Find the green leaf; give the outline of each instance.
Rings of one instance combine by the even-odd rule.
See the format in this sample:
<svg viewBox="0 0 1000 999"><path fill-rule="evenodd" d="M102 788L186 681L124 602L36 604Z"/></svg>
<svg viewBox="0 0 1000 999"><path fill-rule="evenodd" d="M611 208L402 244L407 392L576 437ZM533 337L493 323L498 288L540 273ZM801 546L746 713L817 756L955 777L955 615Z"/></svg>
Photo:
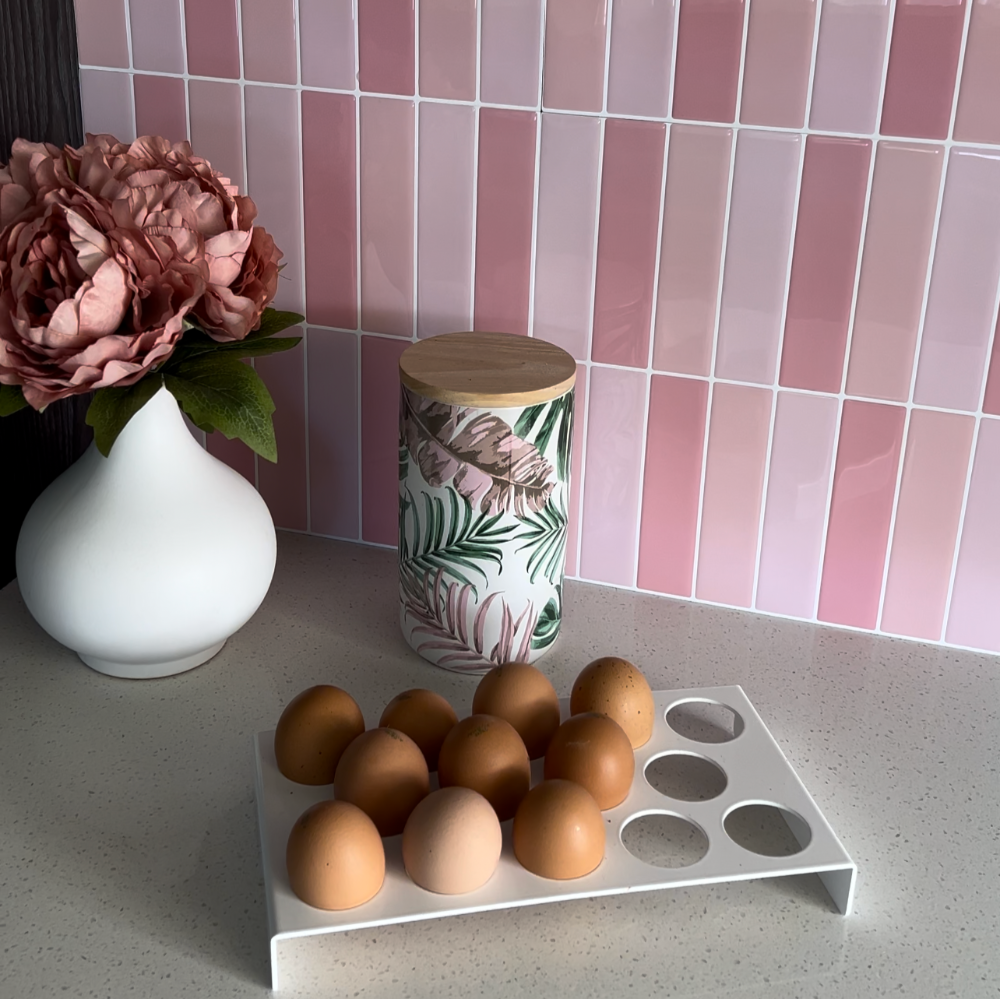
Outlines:
<svg viewBox="0 0 1000 999"><path fill-rule="evenodd" d="M281 337L276 338L250 341L246 339L241 341L211 342L198 341L189 344L182 340L165 366L163 370L170 371L200 356L222 354L239 358L261 356L282 352L293 348L301 342L301 337Z"/></svg>
<svg viewBox="0 0 1000 999"><path fill-rule="evenodd" d="M290 327L304 322L305 317L297 313L277 310L272 308L267 308L263 311L258 329L250 332L243 342L269 337Z"/></svg>
<svg viewBox="0 0 1000 999"><path fill-rule="evenodd" d="M525 528L523 532L515 536L515 540L522 540L526 542L517 551L526 550L530 552L527 565L531 582L535 582L539 574L543 574L554 585L558 585L563 572L563 558L566 546L568 517L564 505L558 506L550 502L533 516L529 515L520 519Z"/></svg>
<svg viewBox="0 0 1000 999"><path fill-rule="evenodd" d="M551 598L546 604L537 622L531 638L531 647L535 650L547 648L555 641L560 629L560 615L558 603L555 598Z"/></svg>
<svg viewBox="0 0 1000 999"><path fill-rule="evenodd" d="M28 405L24 397L21 387L14 385L0 384L0 417L11 415Z"/></svg>
<svg viewBox="0 0 1000 999"><path fill-rule="evenodd" d="M522 438L526 438L531 431L534 425L546 407L547 403L540 403L526 408L516 422L514 430L515 434Z"/></svg>
<svg viewBox="0 0 1000 999"><path fill-rule="evenodd" d="M151 374L131 386L122 388L108 387L97 390L88 408L85 420L88 425L94 428L94 439L100 453L107 457L119 435L131 419L156 393L162 387L163 379L159 374Z"/></svg>

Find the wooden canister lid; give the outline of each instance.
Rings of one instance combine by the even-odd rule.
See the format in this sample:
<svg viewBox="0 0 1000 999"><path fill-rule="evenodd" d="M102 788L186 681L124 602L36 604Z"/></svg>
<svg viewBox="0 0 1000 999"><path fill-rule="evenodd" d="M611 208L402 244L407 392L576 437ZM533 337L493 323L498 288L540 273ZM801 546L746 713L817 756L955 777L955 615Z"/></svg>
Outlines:
<svg viewBox="0 0 1000 999"><path fill-rule="evenodd" d="M417 342L404 351L399 360L400 379L404 385L421 396L448 404L485 408L500 408L530 405L557 398L574 387L577 363L566 350L545 341L518 335L494 332L456 332L440 335Z"/></svg>

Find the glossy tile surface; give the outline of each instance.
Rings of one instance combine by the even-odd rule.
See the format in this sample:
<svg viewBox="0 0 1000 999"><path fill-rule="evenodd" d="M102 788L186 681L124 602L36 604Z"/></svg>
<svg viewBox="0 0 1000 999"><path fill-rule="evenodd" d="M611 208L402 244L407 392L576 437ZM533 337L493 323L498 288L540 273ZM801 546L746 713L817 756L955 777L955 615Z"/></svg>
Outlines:
<svg viewBox="0 0 1000 999"><path fill-rule="evenodd" d="M608 113L615 114L666 117L670 107L675 9L675 0L617 0L614 4L610 48L607 103Z"/></svg>
<svg viewBox="0 0 1000 999"><path fill-rule="evenodd" d="M481 63L480 76L481 100L489 103L533 106L537 105L540 85L540 48L541 44L542 0L479 0L482 4L481 25Z"/></svg>
<svg viewBox="0 0 1000 999"><path fill-rule="evenodd" d="M188 84L189 111L192 149L211 162L213 167L229 177L240 189L245 189L243 127L241 94L238 84L212 81L190 80Z"/></svg>
<svg viewBox="0 0 1000 999"><path fill-rule="evenodd" d="M240 0L242 19L243 66L245 79L256 81L293 84L298 82L298 74L295 29L295 0Z"/></svg>
<svg viewBox="0 0 1000 999"><path fill-rule="evenodd" d="M188 72L193 75L240 79L240 56L237 20L236 0L184 0L186 49Z"/></svg>
<svg viewBox="0 0 1000 999"><path fill-rule="evenodd" d="M182 42L180 0L128 0L133 67L138 70L147 70L183 74L185 70Z"/></svg>
<svg viewBox="0 0 1000 999"><path fill-rule="evenodd" d="M221 432L217 431L206 435L206 450L215 457L242 475L245 479L256 487L256 469L254 452L241 441L237 439L230 440L224 437Z"/></svg>
<svg viewBox="0 0 1000 999"><path fill-rule="evenodd" d="M84 130L95 133L110 133L122 141L130 141L135 138L133 119L133 98L131 81L128 74L99 70L85 70L80 71L82 113Z"/></svg>
<svg viewBox="0 0 1000 999"><path fill-rule="evenodd" d="M735 120L745 11L743 0L684 0L680 3L672 115L676 118L730 123Z"/></svg>
<svg viewBox="0 0 1000 999"><path fill-rule="evenodd" d="M995 415L1000 415L1000 347L999 343L1000 339L995 331L983 403L983 412ZM998 317L997 329L1000 329L1000 317Z"/></svg>
<svg viewBox="0 0 1000 999"><path fill-rule="evenodd" d="M362 91L410 96L414 94L415 54L415 14L412 0L357 0L359 84Z"/></svg>
<svg viewBox="0 0 1000 999"><path fill-rule="evenodd" d="M607 12L607 0L546 0L544 67L542 97L544 108L563 109L598 112L603 108Z"/></svg>
<svg viewBox="0 0 1000 999"><path fill-rule="evenodd" d="M129 57L124 0L75 0L78 58L82 65L117 67L129 67Z"/></svg>
<svg viewBox="0 0 1000 999"><path fill-rule="evenodd" d="M173 143L187 139L187 116L185 88L183 78L137 74L133 78L133 92L137 135L159 135Z"/></svg>
<svg viewBox="0 0 1000 999"><path fill-rule="evenodd" d="M997 97L1000 92L1000 0L973 0L968 37L962 73L961 85L954 130L954 138L960 141L1000 143L1000 102Z"/></svg>
<svg viewBox="0 0 1000 999"><path fill-rule="evenodd" d="M421 0L419 31L420 59L420 93L424 96L466 101L473 101L476 96L476 51L477 19L476 0Z"/></svg>
<svg viewBox="0 0 1000 999"><path fill-rule="evenodd" d="M581 529L581 514L580 503L582 491L585 444L585 420L587 412L588 388L588 370L585 365L578 364L575 388L574 419L570 487L570 502L568 514L566 558L565 574L569 577L576 576L578 572L578 557Z"/></svg>
<svg viewBox="0 0 1000 999"><path fill-rule="evenodd" d="M355 47L355 33L356 29L353 0L299 0L300 50L302 84L306 86L353 90L356 84Z"/></svg>

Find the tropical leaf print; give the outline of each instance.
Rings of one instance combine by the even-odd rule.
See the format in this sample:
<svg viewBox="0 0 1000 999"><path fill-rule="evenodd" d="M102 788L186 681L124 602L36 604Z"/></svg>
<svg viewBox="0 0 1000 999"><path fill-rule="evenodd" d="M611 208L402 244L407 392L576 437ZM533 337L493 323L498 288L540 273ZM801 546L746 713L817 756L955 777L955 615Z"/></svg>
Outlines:
<svg viewBox="0 0 1000 999"><path fill-rule="evenodd" d="M553 586L558 586L563 575L568 518L564 503L564 496L559 496L562 501L558 506L552 501L534 515L526 515L521 519L525 529L513 538L525 542L517 550L530 552L527 565L530 580L533 585L539 574L543 574Z"/></svg>
<svg viewBox="0 0 1000 999"><path fill-rule="evenodd" d="M565 482L569 476L574 415L574 391L571 391L549 402L534 405L526 408L515 424L514 432L520 437L533 443L540 453L545 454L554 432L557 436L556 459L559 480ZM537 433L531 435L537 423Z"/></svg>
<svg viewBox="0 0 1000 999"><path fill-rule="evenodd" d="M560 627L560 612L556 598L551 598L546 604L539 616L531 637L531 649L536 650L546 649L553 643L558 635Z"/></svg>

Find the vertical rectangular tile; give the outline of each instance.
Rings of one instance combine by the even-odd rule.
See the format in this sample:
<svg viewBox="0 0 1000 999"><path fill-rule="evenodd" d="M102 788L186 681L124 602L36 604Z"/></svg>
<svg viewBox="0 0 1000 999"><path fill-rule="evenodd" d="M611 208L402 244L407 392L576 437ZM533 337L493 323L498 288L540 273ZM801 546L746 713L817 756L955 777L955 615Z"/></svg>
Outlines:
<svg viewBox="0 0 1000 999"><path fill-rule="evenodd" d="M719 323L715 373L718 377L769 384L774 380L785 297L802 141L798 134L744 130L738 132Z"/></svg>
<svg viewBox="0 0 1000 999"><path fill-rule="evenodd" d="M708 381L654 375L651 379L643 484L637 583L640 588L686 597L691 595L698 521L708 389Z"/></svg>
<svg viewBox="0 0 1000 999"><path fill-rule="evenodd" d="M585 443L584 429L587 403L587 386L588 368L578 363L575 387L574 418L571 468L570 503L568 514L566 560L566 576L578 576L577 557L581 526L580 500L582 491L582 473Z"/></svg>
<svg viewBox="0 0 1000 999"><path fill-rule="evenodd" d="M75 0L76 27L79 62L83 65L127 68L129 64L128 42L126 33L125 0Z"/></svg>
<svg viewBox="0 0 1000 999"><path fill-rule="evenodd" d="M359 84L362 91L410 96L414 94L415 56L415 17L413 0L358 0L357 16L358 20Z"/></svg>
<svg viewBox="0 0 1000 999"><path fill-rule="evenodd" d="M86 132L111 134L121 141L132 141L135 137L133 118L133 95L130 75L126 73L83 69L80 74L83 127Z"/></svg>
<svg viewBox="0 0 1000 999"><path fill-rule="evenodd" d="M780 377L782 386L832 392L840 392L868 179L871 141L811 135L807 138L788 298Z"/></svg>
<svg viewBox="0 0 1000 999"><path fill-rule="evenodd" d="M224 437L221 432L217 431L206 435L206 450L215 457L239 473L252 485L256 488L256 469L254 452L240 440L236 439L231 440Z"/></svg>
<svg viewBox="0 0 1000 999"><path fill-rule="evenodd" d="M244 75L247 80L291 84L298 83L295 23L296 19L295 0L240 0L242 15L242 34Z"/></svg>
<svg viewBox="0 0 1000 999"><path fill-rule="evenodd" d="M544 113L542 119L535 267L533 335L557 344L581 361L587 358L593 294L593 256L597 233L597 200L601 129L600 119L585 116Z"/></svg>
<svg viewBox="0 0 1000 999"><path fill-rule="evenodd" d="M136 131L137 135L155 135L164 137L172 143L188 139L186 98L184 80L178 77L154 76L135 74L132 78L134 94Z"/></svg>
<svg viewBox="0 0 1000 999"><path fill-rule="evenodd" d="M1000 102L996 99L1000 91L1000 0L973 0L973 4L962 74L961 86L953 137L960 141L978 142L1000 144Z"/></svg>
<svg viewBox="0 0 1000 999"><path fill-rule="evenodd" d="M1000 151L954 148L950 154L919 359L914 398L919 404L975 411L979 404L1000 268Z"/></svg>
<svg viewBox="0 0 1000 999"><path fill-rule="evenodd" d="M902 407L846 400L843 409L820 595L818 617L823 621L870 629L876 625L906 410Z"/></svg>
<svg viewBox="0 0 1000 999"><path fill-rule="evenodd" d="M188 80L188 90L191 143L197 154L209 160L214 168L230 178L232 182L245 192L243 138L243 120L240 88L238 84L195 80Z"/></svg>
<svg viewBox="0 0 1000 999"><path fill-rule="evenodd" d="M542 104L547 108L600 112L604 102L604 67L606 44L607 0L547 0L545 24L545 44Z"/></svg>
<svg viewBox="0 0 1000 999"><path fill-rule="evenodd" d="M188 72L193 75L240 79L240 58L236 0L184 0Z"/></svg>
<svg viewBox="0 0 1000 999"><path fill-rule="evenodd" d="M365 97L360 100L361 176L361 325L365 330L409 337L412 332L413 306L413 226L414 102Z"/></svg>
<svg viewBox="0 0 1000 999"><path fill-rule="evenodd" d="M184 73L185 69L181 33L180 0L129 0L129 17L133 64L136 69L175 73Z"/></svg>
<svg viewBox="0 0 1000 999"><path fill-rule="evenodd" d="M941 635L974 428L974 418L968 416L915 409L911 413L881 621L883 631L936 641Z"/></svg>
<svg viewBox="0 0 1000 999"><path fill-rule="evenodd" d="M756 609L808 619L813 617L819 583L819 574L829 483L833 468L834 445L839 403L832 397L779 391L775 416L758 574Z"/></svg>
<svg viewBox="0 0 1000 999"><path fill-rule="evenodd" d="M606 120L597 259L592 358L596 361L640 367L647 366L665 135L665 125L658 123L610 118Z"/></svg>
<svg viewBox="0 0 1000 999"><path fill-rule="evenodd" d="M883 100L880 130L882 134L906 137L943 139L948 137L956 74L964 27L966 0L897 0Z"/></svg>
<svg viewBox="0 0 1000 999"><path fill-rule="evenodd" d="M484 108L480 112L477 209L474 324L476 329L526 334L528 321L536 127L536 113Z"/></svg>
<svg viewBox="0 0 1000 999"><path fill-rule="evenodd" d="M727 203L733 134L731 129L681 125L672 126L668 154L654 337L653 366L660 370L699 375L710 374Z"/></svg>
<svg viewBox="0 0 1000 999"><path fill-rule="evenodd" d="M423 102L420 106L420 123L418 188L418 299L417 332L422 337L472 328L472 254L475 134L475 108L468 106Z"/></svg>
<svg viewBox="0 0 1000 999"><path fill-rule="evenodd" d="M994 334L993 346L982 408L983 412L995 415L1000 415L1000 334L1000 318L999 316Z"/></svg>
<svg viewBox="0 0 1000 999"><path fill-rule="evenodd" d="M355 60L355 17L353 0L299 0L300 52L302 82L304 86L346 90L354 90L357 83Z"/></svg>
<svg viewBox="0 0 1000 999"><path fill-rule="evenodd" d="M309 450L310 530L315 533L346 538L360 537L358 416L358 336L347 332L309 329L307 333L307 366Z"/></svg>
<svg viewBox="0 0 1000 999"><path fill-rule="evenodd" d="M480 98L483 102L524 106L535 106L538 101L540 73L541 24L542 0L479 0L482 4L481 25L481 37Z"/></svg>
<svg viewBox="0 0 1000 999"><path fill-rule="evenodd" d="M695 594L698 599L749 607L752 599L772 398L771 390L716 382L712 400Z"/></svg>
<svg viewBox="0 0 1000 999"><path fill-rule="evenodd" d="M744 21L744 0L682 0L680 7L673 103L674 118L730 123L735 121Z"/></svg>
<svg viewBox="0 0 1000 999"><path fill-rule="evenodd" d="M609 62L607 109L612 114L657 117L665 117L669 114L672 67L675 0L616 0L613 13Z"/></svg>
<svg viewBox="0 0 1000 999"><path fill-rule="evenodd" d="M473 102L476 96L476 67L477 19L476 0L420 0L420 95Z"/></svg>
<svg viewBox="0 0 1000 999"><path fill-rule="evenodd" d="M878 144L858 291L847 383L848 394L906 401L909 396L916 338L918 331L945 150L937 145L883 142Z"/></svg>
<svg viewBox="0 0 1000 999"><path fill-rule="evenodd" d="M306 313L309 323L355 330L358 325L357 279L356 144L356 103L353 95L302 91L303 208L305 248Z"/></svg>
<svg viewBox="0 0 1000 999"><path fill-rule="evenodd" d="M646 378L643 372L591 367L585 482L583 498L582 539L580 574L583 578L623 586L632 586L635 572L635 548L646 397Z"/></svg>

